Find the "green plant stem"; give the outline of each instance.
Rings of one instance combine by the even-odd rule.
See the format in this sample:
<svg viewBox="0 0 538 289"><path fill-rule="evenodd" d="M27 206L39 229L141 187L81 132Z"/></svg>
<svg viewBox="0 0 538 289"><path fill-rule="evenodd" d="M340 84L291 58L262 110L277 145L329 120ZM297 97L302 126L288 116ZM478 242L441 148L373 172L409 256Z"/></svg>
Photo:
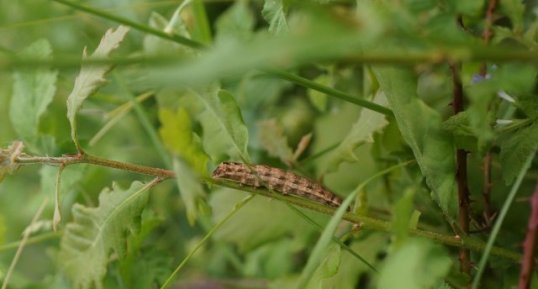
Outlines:
<svg viewBox="0 0 538 289"><path fill-rule="evenodd" d="M513 185L510 192L507 197L496 220L491 233L489 237L486 245L482 252L482 256L478 265L478 269L473 280L472 289L478 289L480 284L481 277L485 269L487 261L489 257L490 253L493 253L493 246L502 225L510 207L521 184L523 180L524 176L526 172L529 168L535 155L536 147L535 150L528 156L526 161L519 173L516 180ZM519 256L518 261L522 260L522 256L518 254Z"/></svg>
<svg viewBox="0 0 538 289"><path fill-rule="evenodd" d="M18 247L14 257L13 258L9 268L5 275L1 289L7 289L8 284L12 274L19 259L21 255L23 250L27 243L31 233L30 230L24 230L22 238L18 245ZM30 227L36 223L40 217L42 213L45 208L48 199L45 198L40 206L34 215L28 227Z"/></svg>
<svg viewBox="0 0 538 289"><path fill-rule="evenodd" d="M220 221L205 235L203 239L199 241L195 247L189 253L176 268L174 271L163 284L159 289L166 289L174 279L175 276L181 269L191 258L206 242L213 234L233 216L246 204L256 195L251 194L235 205L231 212L230 212Z"/></svg>
<svg viewBox="0 0 538 289"><path fill-rule="evenodd" d="M58 238L62 235L62 231L57 231L55 232L51 232L43 233L43 234L28 238L26 242L26 246ZM0 252L6 251L18 248L21 242L22 241L17 241L9 243L0 246Z"/></svg>
<svg viewBox="0 0 538 289"><path fill-rule="evenodd" d="M203 45L200 43L184 37L178 35L165 33L165 32L138 23L118 16L115 14L109 13L102 10L97 9L74 2L62 0L51 0L71 7L77 10L83 11L88 13L108 19L116 22L121 23L141 31L152 34L156 36L176 42L190 47L197 48L203 48Z"/></svg>
<svg viewBox="0 0 538 289"><path fill-rule="evenodd" d="M392 117L394 113L390 109L380 105L349 94L315 82L291 73L281 70L271 69L266 71L267 72L282 79L288 80L297 84L335 97L355 104L383 114Z"/></svg>
<svg viewBox="0 0 538 289"><path fill-rule="evenodd" d="M23 154L16 158L15 162L22 165L37 164L46 164L51 165L90 164L119 169L131 172L154 176L164 179L175 178L175 173L170 170L126 163L105 159L85 154L83 155L68 155L60 157L49 157L31 156ZM274 193L267 190L245 187L233 182L208 178L204 179L206 183L258 194L319 212L328 215L332 215L336 209L308 199ZM430 239L445 245L462 248L468 248L475 251L483 251L486 246L486 244L480 240L473 238L446 235L434 232L416 229L413 229L409 232L414 235ZM343 219L373 230L390 232L390 223L379 219L347 213ZM520 262L521 254L497 247L491 247L491 253L497 256L509 259L515 262Z"/></svg>

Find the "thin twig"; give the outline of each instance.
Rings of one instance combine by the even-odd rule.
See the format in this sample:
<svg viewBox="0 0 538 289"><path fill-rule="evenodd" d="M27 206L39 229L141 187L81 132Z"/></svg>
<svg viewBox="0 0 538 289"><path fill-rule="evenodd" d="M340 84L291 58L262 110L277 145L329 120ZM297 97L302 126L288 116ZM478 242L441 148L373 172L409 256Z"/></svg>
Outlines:
<svg viewBox="0 0 538 289"><path fill-rule="evenodd" d="M456 161L457 169L456 174L458 189L458 198L459 212L458 219L460 228L463 234L467 235L469 231L469 191L467 183L467 152L459 148L456 152ZM451 64L450 66L452 74L453 88L453 109L455 115L463 110L463 89L460 74L461 64ZM471 270L470 251L466 249L461 249L459 255L461 273L470 274Z"/></svg>
<svg viewBox="0 0 538 289"><path fill-rule="evenodd" d="M25 230L23 233L23 237L13 258L9 268L5 276L1 289L6 289L8 285L9 281L17 263L28 240L32 230ZM34 215L31 222L28 227L32 227L33 223L34 225L40 217L47 203L48 199L45 198L44 200Z"/></svg>
<svg viewBox="0 0 538 289"><path fill-rule="evenodd" d="M534 265L534 258L536 247L536 243L538 232L538 179L537 181L535 189L530 201L531 205L531 213L529 217L528 227L526 237L523 246L524 250L519 280L519 289L528 289L530 286L531 276Z"/></svg>

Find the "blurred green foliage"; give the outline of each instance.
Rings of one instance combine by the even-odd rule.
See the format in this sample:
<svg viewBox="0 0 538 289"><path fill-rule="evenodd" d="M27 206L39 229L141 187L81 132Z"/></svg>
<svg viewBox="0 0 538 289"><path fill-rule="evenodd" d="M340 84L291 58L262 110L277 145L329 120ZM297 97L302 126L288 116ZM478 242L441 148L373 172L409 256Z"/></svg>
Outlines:
<svg viewBox="0 0 538 289"><path fill-rule="evenodd" d="M488 151L493 156L491 205L497 212L518 175L525 178L518 195L524 200L532 191L537 173L535 161L528 172L523 164L538 148L537 43L538 24L535 1L499 0L491 27L493 37L487 46L481 36L488 27L486 20L487 1L423 1L279 0L193 1L94 0L81 3L98 11L93 13L48 0L19 0L0 3L0 136L0 280L13 288L158 288L170 277L176 281L173 288L295 288L299 283L309 288L463 288L472 277L460 273L457 249L451 249L435 234L459 235L455 153L457 148L468 151L468 183L472 200L470 216L474 240L487 241L483 211L483 158ZM237 210L236 206L248 193L212 185L207 180L219 162L227 160L265 164L294 171L319 181L342 197L355 193L356 213L379 222L381 231L366 227L355 230L346 220L333 227L329 216L301 208L306 218L279 200L257 196ZM15 139L25 142L25 153L40 156L57 156L77 154L76 141L87 153L108 159L173 170L178 177L140 191L151 177L87 164L67 165L57 186L58 166L18 165L12 161L21 154L9 147ZM514 203L494 244L517 253L524 237L529 211L527 201ZM492 256L481 288L513 288L518 283L519 265L513 260ZM466 110L455 115L451 109L453 85L449 64L460 61ZM29 226L33 231L14 268L10 270L23 231ZM78 61L98 49L104 57L99 65ZM176 275L171 275L176 266L198 246L202 246ZM306 81L282 77L282 69L323 86L324 91ZM417 161L370 180L374 174L409 160ZM49 200L40 220L30 225L30 221L45 198ZM58 232L51 231L55 212L62 212ZM123 23L112 41L103 35ZM330 242L333 231L349 248ZM229 216L229 220L208 237L211 228ZM348 251L352 250L376 268L377 272ZM420 229L428 238L414 237L413 230ZM480 251L472 253L473 264L479 262ZM130 21L139 24L124 35ZM373 110L361 107L363 103L373 103ZM484 63L488 74L479 74Z"/></svg>

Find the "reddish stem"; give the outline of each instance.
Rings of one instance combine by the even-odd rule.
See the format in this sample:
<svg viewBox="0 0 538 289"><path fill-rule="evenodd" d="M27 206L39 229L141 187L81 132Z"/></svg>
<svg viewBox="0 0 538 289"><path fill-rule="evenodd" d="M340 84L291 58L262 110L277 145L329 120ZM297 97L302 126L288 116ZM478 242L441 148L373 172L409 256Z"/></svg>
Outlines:
<svg viewBox="0 0 538 289"><path fill-rule="evenodd" d="M538 231L538 179L537 181L535 190L530 200L531 206L531 213L529 217L528 227L527 232L523 246L524 249L518 288L521 289L528 289L530 286L530 278L534 265L534 254L536 246L536 242Z"/></svg>
<svg viewBox="0 0 538 289"><path fill-rule="evenodd" d="M459 214L458 219L460 228L465 235L467 235L469 231L469 191L467 183L467 152L459 148L456 153L456 164L457 166L456 177L458 189L458 196ZM453 86L453 109L455 115L463 110L463 89L460 76L461 64L451 64L450 66L452 74ZM471 270L470 251L465 249L460 249L459 257L460 261L460 271L466 274L470 274Z"/></svg>

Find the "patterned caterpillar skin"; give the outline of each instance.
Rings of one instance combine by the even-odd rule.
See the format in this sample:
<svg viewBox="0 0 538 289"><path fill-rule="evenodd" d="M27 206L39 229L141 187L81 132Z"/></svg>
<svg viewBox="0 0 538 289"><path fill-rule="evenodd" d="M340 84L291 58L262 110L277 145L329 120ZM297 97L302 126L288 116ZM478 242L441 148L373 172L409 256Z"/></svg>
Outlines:
<svg viewBox="0 0 538 289"><path fill-rule="evenodd" d="M258 188L265 187L285 195L294 195L308 198L312 200L326 204L333 207L338 207L342 204L342 199L316 182L291 172L263 165L247 165L242 163L234 162L223 162L213 171L213 178L227 180L237 182L242 185Z"/></svg>

